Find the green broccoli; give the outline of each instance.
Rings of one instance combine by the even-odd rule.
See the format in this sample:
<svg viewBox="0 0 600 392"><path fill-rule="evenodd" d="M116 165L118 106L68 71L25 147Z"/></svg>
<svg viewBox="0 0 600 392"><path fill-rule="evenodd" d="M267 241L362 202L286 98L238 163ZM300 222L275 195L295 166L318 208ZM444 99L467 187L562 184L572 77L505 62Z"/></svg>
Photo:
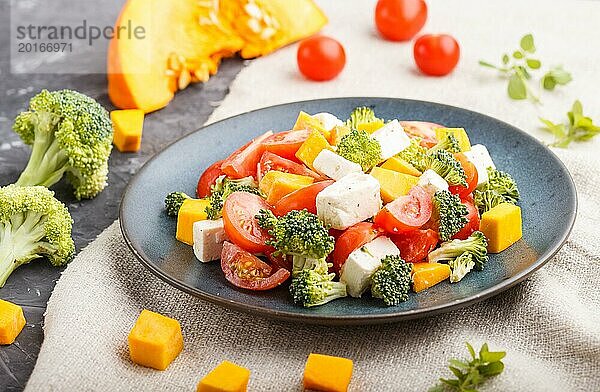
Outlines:
<svg viewBox="0 0 600 392"><path fill-rule="evenodd" d="M445 150L438 150L426 155L422 169L422 171L429 169L433 170L447 181L449 185L458 185L467 186L466 178L466 174L460 162L449 152Z"/></svg>
<svg viewBox="0 0 600 392"><path fill-rule="evenodd" d="M520 194L516 183L510 174L489 167L487 168L488 176L488 182L483 185L480 189L475 190L474 194L475 202L479 209L481 214L502 203L507 203L516 204L520 198Z"/></svg>
<svg viewBox="0 0 600 392"><path fill-rule="evenodd" d="M65 175L74 189L74 194L77 199L92 198L102 191L107 183L108 159L112 149L113 130L111 120L107 111L93 99L77 92L69 90L51 92L43 90L29 101L29 111L23 112L16 117L13 128L26 144L32 145L32 152L28 163L16 184L21 186L40 185L47 187L54 185Z"/></svg>
<svg viewBox="0 0 600 392"><path fill-rule="evenodd" d="M75 248L71 237L72 225L72 219L65 205L56 199L53 192L42 186L31 186L23 187L15 185L10 185L0 189L0 288L4 285L7 279L16 268L33 260L44 256L55 266L64 266L72 260Z"/></svg>
<svg viewBox="0 0 600 392"><path fill-rule="evenodd" d="M381 146L377 140L371 138L368 132L364 131L359 131L354 128L351 132L343 136L338 145L337 153L344 158L360 165L365 172L369 170L380 162L381 162Z"/></svg>
<svg viewBox="0 0 600 392"><path fill-rule="evenodd" d="M366 107L356 107L352 112L349 118L346 122L346 126L352 129L357 129L358 125L361 124L373 122L380 120L376 117L374 112L372 108Z"/></svg>
<svg viewBox="0 0 600 392"><path fill-rule="evenodd" d="M333 281L334 274L328 274L324 275L311 269L306 269L301 271L293 278L289 288L294 303L307 307L319 306L338 298L346 297L347 295L345 283Z"/></svg>
<svg viewBox="0 0 600 392"><path fill-rule="evenodd" d="M461 152L460 144L458 140L454 135L449 133L446 138L446 139L439 142L436 145L429 149L430 154L436 151L441 150L445 150L451 153L457 153Z"/></svg>
<svg viewBox="0 0 600 392"><path fill-rule="evenodd" d="M372 277L371 293L373 297L382 299L387 306L394 306L407 300L412 281L411 273L412 269L412 263L407 263L399 256L395 256L389 255L381 260L382 265L375 272Z"/></svg>
<svg viewBox="0 0 600 392"><path fill-rule="evenodd" d="M460 255L454 259L449 260L448 263L451 269L450 280L451 283L455 283L460 281L464 276L472 270L475 265L475 263L473 259L473 255L469 252L465 252Z"/></svg>
<svg viewBox="0 0 600 392"><path fill-rule="evenodd" d="M207 218L211 220L216 220L221 218L224 203L228 196L235 192L246 192L258 195L263 196L261 192L257 187L256 183L252 177L247 177L240 179L233 180L221 175L211 189L211 193L208 199L211 203L206 208Z"/></svg>
<svg viewBox="0 0 600 392"><path fill-rule="evenodd" d="M192 198L183 192L177 192L172 192L168 194L165 198L164 202L166 211L168 216L177 217L179 211L184 201Z"/></svg>
<svg viewBox="0 0 600 392"><path fill-rule="evenodd" d="M457 239L442 243L439 248L431 252L428 256L428 262L449 262L457 258L467 251L472 257L475 269L482 270L488 259L487 248L487 240L482 232L475 230L467 240L459 240ZM464 260L461 262L465 262L469 260Z"/></svg>
<svg viewBox="0 0 600 392"><path fill-rule="evenodd" d="M442 241L446 241L448 240L457 233L468 223L467 214L468 216L468 209L461 201L459 196L453 194L446 190L435 192L433 199L433 211L432 218L437 223L439 235Z"/></svg>
<svg viewBox="0 0 600 392"><path fill-rule="evenodd" d="M398 154L396 155L400 158L409 163L413 166L418 170L422 172L425 170L425 158L428 152L426 148L420 145L421 138L415 137L416 138L411 138L409 146Z"/></svg>

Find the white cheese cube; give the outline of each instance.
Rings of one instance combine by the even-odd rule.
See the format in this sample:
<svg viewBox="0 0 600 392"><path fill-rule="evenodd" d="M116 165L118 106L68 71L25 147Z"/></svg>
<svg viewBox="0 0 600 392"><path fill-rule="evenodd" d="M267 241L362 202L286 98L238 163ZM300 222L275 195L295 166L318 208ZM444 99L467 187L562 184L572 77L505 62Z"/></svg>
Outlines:
<svg viewBox="0 0 600 392"><path fill-rule="evenodd" d="M224 230L223 219L217 220L204 220L198 221L193 224L193 248L195 256L202 262L209 262L220 258L224 242L227 238Z"/></svg>
<svg viewBox="0 0 600 392"><path fill-rule="evenodd" d="M382 259L389 255L400 256L400 251L396 245L387 237L381 236L364 245L363 249L377 259L381 260Z"/></svg>
<svg viewBox="0 0 600 392"><path fill-rule="evenodd" d="M494 170L496 167L487 149L484 145L478 144L472 146L470 151L463 152L469 161L473 163L477 171L478 177L478 187L488 182L488 177L487 168L491 166Z"/></svg>
<svg viewBox="0 0 600 392"><path fill-rule="evenodd" d="M379 142L381 146L382 160L388 159L406 149L410 144L410 138L405 132L403 128L397 120L393 120L374 132L371 137Z"/></svg>
<svg viewBox="0 0 600 392"><path fill-rule="evenodd" d="M380 194L380 183L373 177L363 173L352 173L337 181L319 193L316 198L317 215L325 224L335 229L342 230L372 217L379 212L382 206Z"/></svg>
<svg viewBox="0 0 600 392"><path fill-rule="evenodd" d="M361 297L362 294L369 289L371 282L371 278L373 274L381 265L380 259L374 257L364 249L364 246L351 253L342 267L340 274L340 281L346 284L348 294L353 297Z"/></svg>
<svg viewBox="0 0 600 392"><path fill-rule="evenodd" d="M332 151L324 149L317 156L313 162L314 169L320 174L336 180L338 180L351 173L361 173L362 169L360 165L354 162L352 162L346 159Z"/></svg>
<svg viewBox="0 0 600 392"><path fill-rule="evenodd" d="M345 124L338 118L334 115L330 113L326 112L322 112L314 115L311 117L315 118L321 122L323 126L323 128L329 131L333 129L336 125L337 126Z"/></svg>
<svg viewBox="0 0 600 392"><path fill-rule="evenodd" d="M421 175L417 184L426 190L429 194L434 195L437 191L449 190L449 185L446 180L439 175L435 171L428 169Z"/></svg>

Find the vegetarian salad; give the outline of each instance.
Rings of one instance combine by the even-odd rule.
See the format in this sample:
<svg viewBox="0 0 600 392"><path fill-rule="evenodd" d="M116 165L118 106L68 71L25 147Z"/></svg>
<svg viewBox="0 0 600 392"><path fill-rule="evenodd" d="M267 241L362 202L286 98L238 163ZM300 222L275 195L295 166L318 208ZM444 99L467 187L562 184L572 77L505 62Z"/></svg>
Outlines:
<svg viewBox="0 0 600 392"><path fill-rule="evenodd" d="M338 298L349 296L358 298L367 293L391 307L409 299L409 291L420 292L443 281L460 282L469 272L482 270L488 260L488 253L500 253L522 237L521 209L516 205L520 196L516 183L510 175L497 169L485 145L472 145L464 128L448 128L434 123L379 119L371 108L358 107L345 122L328 112L311 115L301 112L292 130L279 133L268 132L241 147L225 159L214 163L199 178L196 199L176 190L165 197L166 214L177 217L177 239L192 246L200 262L219 260L226 279L239 288L251 290L269 290L288 282L291 298L296 304L306 307L321 305Z"/></svg>

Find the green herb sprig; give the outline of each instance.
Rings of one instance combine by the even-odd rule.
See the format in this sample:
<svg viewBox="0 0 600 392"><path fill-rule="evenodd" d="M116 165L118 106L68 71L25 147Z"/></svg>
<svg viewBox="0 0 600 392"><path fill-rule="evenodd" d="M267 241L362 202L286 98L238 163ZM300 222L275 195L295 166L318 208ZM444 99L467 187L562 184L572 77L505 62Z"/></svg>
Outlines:
<svg viewBox="0 0 600 392"><path fill-rule="evenodd" d="M543 128L553 134L556 140L550 146L563 148L567 148L572 141L578 142L587 141L600 134L600 126L594 124L592 118L584 116L581 102L577 100L573 103L571 111L567 112L568 124L560 123L555 123L547 119L540 117L540 121L544 124Z"/></svg>
<svg viewBox="0 0 600 392"><path fill-rule="evenodd" d="M449 368L456 378L448 379L440 378L440 384L429 389L429 392L442 392L447 391L470 392L477 392L476 387L482 384L488 379L502 373L504 369L504 364L502 361L506 354L505 352L490 352L487 343L483 344L479 352L479 358L471 344L465 343L468 349L471 357L471 361L454 359L449 360Z"/></svg>

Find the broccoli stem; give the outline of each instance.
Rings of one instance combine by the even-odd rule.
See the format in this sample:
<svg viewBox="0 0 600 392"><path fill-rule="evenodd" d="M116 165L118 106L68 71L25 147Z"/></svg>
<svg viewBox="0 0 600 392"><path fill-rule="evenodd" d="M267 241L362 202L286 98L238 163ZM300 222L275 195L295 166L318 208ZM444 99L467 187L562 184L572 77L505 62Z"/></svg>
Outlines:
<svg viewBox="0 0 600 392"><path fill-rule="evenodd" d="M28 186L39 185L49 187L53 185L59 181L68 167L68 159L66 155L62 150L57 140L51 132L38 132L34 142L30 159L25 169L17 181L15 185L24 186Z"/></svg>

